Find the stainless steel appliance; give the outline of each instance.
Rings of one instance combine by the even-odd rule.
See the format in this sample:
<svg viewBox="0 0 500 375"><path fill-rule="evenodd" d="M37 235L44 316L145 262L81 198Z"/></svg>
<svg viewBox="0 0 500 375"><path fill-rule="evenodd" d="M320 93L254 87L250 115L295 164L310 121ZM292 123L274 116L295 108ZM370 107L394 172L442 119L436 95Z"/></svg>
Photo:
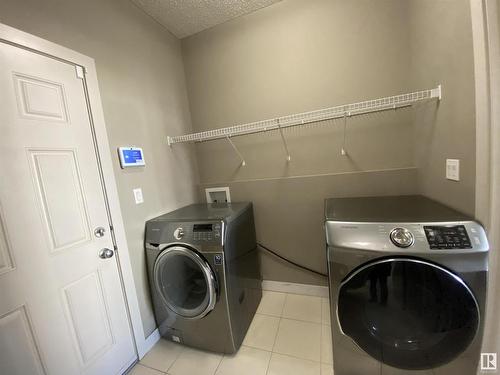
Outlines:
<svg viewBox="0 0 500 375"><path fill-rule="evenodd" d="M480 354L480 347L483 331L489 247L483 227L470 218L423 196L397 196L327 199L325 207L327 248L335 375L385 374L400 375L468 375L475 374Z"/></svg>
<svg viewBox="0 0 500 375"><path fill-rule="evenodd" d="M228 203L226 204L197 204L188 206L148 221L146 225L146 252L150 286L156 320L161 335L165 338L191 346L211 351L230 353L237 351L242 342L262 296L260 267L257 256L256 241L252 203Z"/></svg>

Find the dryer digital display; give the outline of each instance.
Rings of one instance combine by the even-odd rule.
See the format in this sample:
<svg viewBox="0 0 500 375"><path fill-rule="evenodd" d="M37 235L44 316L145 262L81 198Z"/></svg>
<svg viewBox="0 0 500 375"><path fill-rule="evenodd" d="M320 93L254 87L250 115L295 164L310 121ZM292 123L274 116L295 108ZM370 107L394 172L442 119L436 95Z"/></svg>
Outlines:
<svg viewBox="0 0 500 375"><path fill-rule="evenodd" d="M459 225L455 226L424 226L424 229L430 248L434 250L445 249L468 249L472 248L471 243L464 225Z"/></svg>

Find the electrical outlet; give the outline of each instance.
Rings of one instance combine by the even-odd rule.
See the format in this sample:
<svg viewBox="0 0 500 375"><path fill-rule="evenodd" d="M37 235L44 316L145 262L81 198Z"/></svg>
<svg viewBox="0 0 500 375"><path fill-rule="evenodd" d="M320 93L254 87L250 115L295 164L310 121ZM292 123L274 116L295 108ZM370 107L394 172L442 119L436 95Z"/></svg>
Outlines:
<svg viewBox="0 0 500 375"><path fill-rule="evenodd" d="M446 159L446 178L450 180L457 181L461 180L460 179L460 160L458 159Z"/></svg>
<svg viewBox="0 0 500 375"><path fill-rule="evenodd" d="M133 191L135 202L136 204L140 204L144 202L144 200L142 190L141 188L135 188L137 189L133 189Z"/></svg>

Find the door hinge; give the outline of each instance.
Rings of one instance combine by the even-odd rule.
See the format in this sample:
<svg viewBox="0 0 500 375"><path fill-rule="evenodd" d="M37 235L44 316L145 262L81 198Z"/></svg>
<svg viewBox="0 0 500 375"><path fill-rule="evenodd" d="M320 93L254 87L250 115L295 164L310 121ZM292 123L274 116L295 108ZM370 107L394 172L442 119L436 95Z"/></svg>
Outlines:
<svg viewBox="0 0 500 375"><path fill-rule="evenodd" d="M77 65L75 66L76 70L76 74L77 78L82 79L84 79L85 72L85 68L81 66Z"/></svg>

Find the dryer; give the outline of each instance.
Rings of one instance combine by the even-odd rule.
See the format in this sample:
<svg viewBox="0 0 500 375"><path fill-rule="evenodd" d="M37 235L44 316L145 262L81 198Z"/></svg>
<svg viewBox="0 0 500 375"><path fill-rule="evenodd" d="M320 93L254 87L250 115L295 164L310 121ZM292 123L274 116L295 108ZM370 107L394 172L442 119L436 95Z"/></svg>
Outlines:
<svg viewBox="0 0 500 375"><path fill-rule="evenodd" d="M229 203L227 204L199 204L191 205L150 220L146 224L145 246L150 287L156 321L162 337L191 346L215 352L230 353L237 351L241 344L261 299L261 276L257 252L252 203Z"/></svg>
<svg viewBox="0 0 500 375"><path fill-rule="evenodd" d="M489 246L483 227L471 218L423 196L395 196L328 199L325 205L327 249L334 359L334 371L336 375L417 375L468 375L476 373L482 340L487 280Z"/></svg>

